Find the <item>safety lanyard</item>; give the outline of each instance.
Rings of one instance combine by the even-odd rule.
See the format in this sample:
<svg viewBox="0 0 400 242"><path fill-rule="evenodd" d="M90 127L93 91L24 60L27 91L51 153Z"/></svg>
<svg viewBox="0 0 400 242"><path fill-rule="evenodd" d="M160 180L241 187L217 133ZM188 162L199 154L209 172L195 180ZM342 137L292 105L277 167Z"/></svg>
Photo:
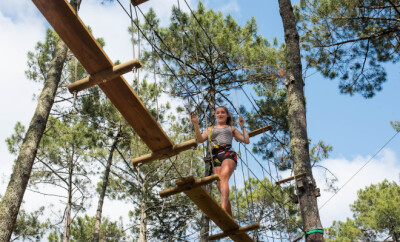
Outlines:
<svg viewBox="0 0 400 242"><path fill-rule="evenodd" d="M209 140L210 144L212 141L211 140L211 136L214 125L213 127L212 125L208 135Z"/></svg>

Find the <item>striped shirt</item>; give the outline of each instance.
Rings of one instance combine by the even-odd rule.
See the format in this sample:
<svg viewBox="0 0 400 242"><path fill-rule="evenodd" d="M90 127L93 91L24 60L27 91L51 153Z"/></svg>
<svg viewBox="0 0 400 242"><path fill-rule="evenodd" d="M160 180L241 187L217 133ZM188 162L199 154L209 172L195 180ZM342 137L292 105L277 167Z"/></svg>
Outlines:
<svg viewBox="0 0 400 242"><path fill-rule="evenodd" d="M222 144L228 144L232 145L233 134L232 130L232 126L229 126L225 128L213 128L211 132L211 140L213 144L221 145ZM232 147L231 150L233 151Z"/></svg>

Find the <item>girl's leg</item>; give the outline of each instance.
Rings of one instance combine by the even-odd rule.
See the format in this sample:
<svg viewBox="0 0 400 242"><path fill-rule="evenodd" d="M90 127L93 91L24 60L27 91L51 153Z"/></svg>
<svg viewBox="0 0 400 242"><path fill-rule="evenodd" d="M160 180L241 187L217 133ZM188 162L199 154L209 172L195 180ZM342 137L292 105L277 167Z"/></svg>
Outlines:
<svg viewBox="0 0 400 242"><path fill-rule="evenodd" d="M218 183L217 182L219 188L220 194L221 204L222 208L226 211L232 216L231 205L230 206L229 195L229 179L230 177L233 173L236 166L236 163L231 159L225 159L222 163L222 165L214 168L214 173L219 175L221 179Z"/></svg>

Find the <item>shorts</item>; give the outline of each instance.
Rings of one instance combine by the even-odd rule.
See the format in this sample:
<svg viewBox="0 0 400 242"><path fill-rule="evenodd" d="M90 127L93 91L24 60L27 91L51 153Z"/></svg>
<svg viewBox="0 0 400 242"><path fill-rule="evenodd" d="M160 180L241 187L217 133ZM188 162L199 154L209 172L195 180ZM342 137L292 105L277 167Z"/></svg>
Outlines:
<svg viewBox="0 0 400 242"><path fill-rule="evenodd" d="M236 152L231 150L231 146L222 145L218 148L214 148L212 151L212 152L213 167L221 166L223 161L226 159L233 159L237 166L237 156Z"/></svg>

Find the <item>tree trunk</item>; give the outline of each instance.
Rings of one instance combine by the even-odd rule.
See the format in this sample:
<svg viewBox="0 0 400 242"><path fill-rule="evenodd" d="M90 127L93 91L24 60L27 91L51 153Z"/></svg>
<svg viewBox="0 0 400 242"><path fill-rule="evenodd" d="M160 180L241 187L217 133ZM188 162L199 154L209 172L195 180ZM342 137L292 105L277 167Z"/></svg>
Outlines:
<svg viewBox="0 0 400 242"><path fill-rule="evenodd" d="M72 194L73 186L72 187L73 169L74 169L73 158L74 157L72 154L71 159L69 162L69 168L68 187L68 200L66 208L65 217L65 221L63 237L63 242L68 242L70 237L71 214L72 204L72 200L73 192Z"/></svg>
<svg viewBox="0 0 400 242"><path fill-rule="evenodd" d="M138 183L141 184L141 189L142 195L140 207L140 221L139 238L138 242L146 242L147 240L146 236L147 230L147 216L146 212L145 195L146 191L145 182L145 176L143 179L140 173L140 168L138 167L136 167L136 169L138 173Z"/></svg>
<svg viewBox="0 0 400 242"><path fill-rule="evenodd" d="M32 168L40 141L46 126L49 114L55 99L56 91L61 78L61 75L66 58L68 48L61 39L58 42L54 51L54 56L50 64L49 71L42 91L39 97L38 103L27 132L25 135L18 157L13 168L13 171L5 194L0 203L0 241L9 241L16 222L17 217L23 198L30 176ZM76 9L80 2L81 1L71 0L71 3Z"/></svg>
<svg viewBox="0 0 400 242"><path fill-rule="evenodd" d="M210 218L204 213L203 212L201 217L200 224L200 242L204 242L208 241L209 232L210 228ZM205 176L208 176L209 174L208 170L210 169L210 165L207 163L205 163ZM209 184L205 186L205 190L209 193L211 192L211 185Z"/></svg>
<svg viewBox="0 0 400 242"><path fill-rule="evenodd" d="M396 231L391 231L391 236L394 242L395 240L395 242L399 241L399 235L400 233L394 232Z"/></svg>
<svg viewBox="0 0 400 242"><path fill-rule="evenodd" d="M200 224L200 242L204 242L208 241L209 232L210 228L210 218L205 214L203 212L201 217ZM215 84L214 82L210 82L210 98L208 101L208 110L211 110L210 111L209 115L211 120L208 121L213 124L214 124L215 120ZM213 169L212 168L209 163L205 163L205 176L209 176L209 169ZM212 189L211 184L205 186L206 191L211 194ZM207 141L207 157L212 155L209 153L210 149L210 144L208 140ZM210 124L206 124L207 127Z"/></svg>
<svg viewBox="0 0 400 242"><path fill-rule="evenodd" d="M280 13L283 23L286 43L287 75L288 100L289 108L288 118L290 135L290 146L291 158L293 162L293 170L295 175L307 172L308 176L296 181L300 207L304 230L307 231L313 227L321 227L316 197L314 193L316 186L312 174L309 153L309 147L307 133L305 105L304 91L303 90L304 84L302 76L302 70L299 41L299 36L296 28L296 24L292 6L290 0L279 0ZM323 241L323 235L319 233L310 234L306 239L308 241Z"/></svg>
<svg viewBox="0 0 400 242"><path fill-rule="evenodd" d="M141 206L140 221L139 239L139 242L146 242L147 240L146 236L147 230L147 224L146 218L147 220L146 209L146 205L144 199L144 197L141 202ZM144 192L143 190L145 189L143 184L142 187L142 192Z"/></svg>
<svg viewBox="0 0 400 242"><path fill-rule="evenodd" d="M107 162L106 168L104 174L101 190L96 213L96 218L94 230L93 239L94 242L98 242L100 238L100 229L102 214L102 210L105 196L107 187L108 186L109 176L111 170L111 166L113 158L113 155L119 141L120 132L117 132L119 133L115 136L114 141L111 147L111 148Z"/></svg>

